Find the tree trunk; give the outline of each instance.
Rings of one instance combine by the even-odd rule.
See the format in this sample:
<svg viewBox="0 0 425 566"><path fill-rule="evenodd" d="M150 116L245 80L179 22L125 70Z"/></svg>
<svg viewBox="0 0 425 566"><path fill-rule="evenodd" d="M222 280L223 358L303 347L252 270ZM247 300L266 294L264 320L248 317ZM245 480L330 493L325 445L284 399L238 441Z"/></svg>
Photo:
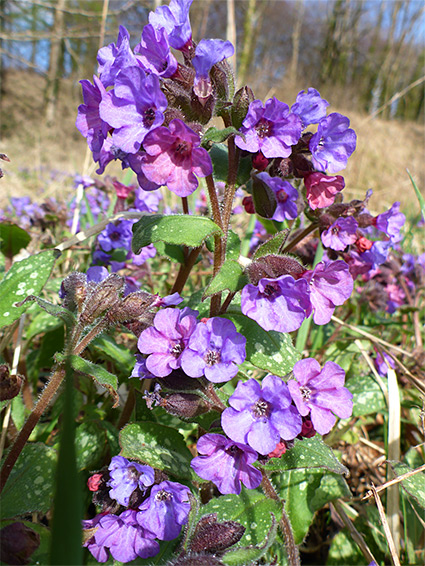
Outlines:
<svg viewBox="0 0 425 566"><path fill-rule="evenodd" d="M63 37L64 11L66 0L57 0L52 31L52 35L50 51L49 67L47 77L47 83L45 93L45 115L46 121L49 126L53 124L55 118L58 94L59 80L62 70L60 66L60 62L62 57L61 50L61 46Z"/></svg>

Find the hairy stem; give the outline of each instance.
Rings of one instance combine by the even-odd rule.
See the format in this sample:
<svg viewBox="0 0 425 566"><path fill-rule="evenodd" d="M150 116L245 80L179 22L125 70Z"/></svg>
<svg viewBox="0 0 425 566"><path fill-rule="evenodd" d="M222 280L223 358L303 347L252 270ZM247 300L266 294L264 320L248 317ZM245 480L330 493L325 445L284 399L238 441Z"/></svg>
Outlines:
<svg viewBox="0 0 425 566"><path fill-rule="evenodd" d="M291 250L301 241L309 234L315 230L318 226L317 224L313 223L308 226L297 236L292 240L289 243L282 251L282 254L286 253Z"/></svg>
<svg viewBox="0 0 425 566"><path fill-rule="evenodd" d="M214 222L221 228L223 228L221 213L214 181L212 175L208 175L205 179L207 184L208 193L212 211L213 217Z"/></svg>
<svg viewBox="0 0 425 566"><path fill-rule="evenodd" d="M181 293L181 292L197 259L199 252L201 248L197 247L192 249L189 253L184 264L181 265L175 282L170 292L171 295L176 292Z"/></svg>
<svg viewBox="0 0 425 566"><path fill-rule="evenodd" d="M62 382L65 375L65 370L61 367L55 371L43 392L38 402L19 433L14 443L5 460L0 473L0 494L3 489L12 470L27 441L36 425L53 398Z"/></svg>
<svg viewBox="0 0 425 566"><path fill-rule="evenodd" d="M295 542L289 518L282 505L282 516L279 522L279 525L284 538L288 561L289 566L300 566L301 564L298 549ZM265 471L261 470L263 478L261 486L266 496L271 499L280 502L280 499Z"/></svg>
<svg viewBox="0 0 425 566"><path fill-rule="evenodd" d="M233 207L234 196L236 189L236 182L240 156L240 150L235 145L234 138L233 136L228 139L228 146L229 166L227 182L225 191L223 215L222 217L224 234L224 242L226 242L230 223L230 219Z"/></svg>

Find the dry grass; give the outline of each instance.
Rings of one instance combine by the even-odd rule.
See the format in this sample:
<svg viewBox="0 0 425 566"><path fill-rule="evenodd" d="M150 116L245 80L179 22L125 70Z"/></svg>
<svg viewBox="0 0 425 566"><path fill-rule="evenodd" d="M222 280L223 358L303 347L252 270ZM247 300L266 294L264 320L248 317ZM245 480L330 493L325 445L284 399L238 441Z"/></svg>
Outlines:
<svg viewBox="0 0 425 566"><path fill-rule="evenodd" d="M41 199L43 195L61 197L65 190L71 190L71 180L65 176L83 172L86 153L86 143L75 127L77 108L80 101L80 85L67 79L62 81L60 88L60 101L57 124L51 129L46 126L42 113L44 79L32 72L12 71L7 75L4 87L6 92L2 99L2 123L3 143L0 151L8 154L11 160L4 168L6 174L2 182L3 191L0 197L0 206L4 206L4 200L11 196L28 195ZM377 119L369 120L367 116L347 108L331 108L350 117L351 123L358 136L358 143L356 151L351 158L344 174L346 181L346 199L363 198L367 189L371 188L374 192L370 205L373 210L380 211L396 200L401 201L403 209L411 214L419 208L406 171L407 167L421 190L425 188L425 142L424 129L421 124ZM286 88L285 96L279 92L270 93L290 102L299 90L295 88L292 97ZM120 165L111 164L106 171L110 174L120 175ZM90 157L90 174L95 170ZM56 172L56 177L52 178L52 172Z"/></svg>

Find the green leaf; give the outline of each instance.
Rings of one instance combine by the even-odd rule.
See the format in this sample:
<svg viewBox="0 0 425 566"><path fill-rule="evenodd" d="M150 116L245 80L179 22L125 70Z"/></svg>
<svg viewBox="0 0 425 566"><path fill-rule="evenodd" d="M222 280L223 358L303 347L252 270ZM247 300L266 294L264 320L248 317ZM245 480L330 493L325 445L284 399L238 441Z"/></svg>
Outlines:
<svg viewBox="0 0 425 566"><path fill-rule="evenodd" d="M45 513L50 509L54 485L54 475L56 464L56 453L54 449L39 443L28 443L24 448L11 472L0 499L0 517L4 519L35 512Z"/></svg>
<svg viewBox="0 0 425 566"><path fill-rule="evenodd" d="M246 530L241 540L239 541L238 546L243 546L251 544L255 545L263 543L269 531L272 524L271 512L276 518L281 516L282 511L280 502L266 498L260 491L254 490L249 490L242 487L242 492L237 496L233 495L224 495L216 499L210 500L206 505L201 507L201 514L217 513L218 522L227 521L235 521L243 525Z"/></svg>
<svg viewBox="0 0 425 566"><path fill-rule="evenodd" d="M417 186L410 173L408 169L407 172L415 192L419 203L420 204L421 212L424 219L425 217L425 200L418 187Z"/></svg>
<svg viewBox="0 0 425 566"><path fill-rule="evenodd" d="M258 247L255 252L252 258L253 261L261 257L271 254L278 254L285 243L289 233L288 229L281 231L274 235L263 244Z"/></svg>
<svg viewBox="0 0 425 566"><path fill-rule="evenodd" d="M404 479L400 482L403 488L409 495L413 497L420 506L425 509L425 472L417 472L417 473ZM390 462L391 467L397 477L409 472L414 471L409 466L401 462L391 461Z"/></svg>
<svg viewBox="0 0 425 566"><path fill-rule="evenodd" d="M353 395L353 416L356 417L372 414L385 411L387 409L384 395L378 383L373 379L371 375L365 375L355 374L347 380L346 386Z"/></svg>
<svg viewBox="0 0 425 566"><path fill-rule="evenodd" d="M60 255L59 251L55 249L51 249L29 257L14 263L3 279L0 284L0 327L6 326L17 320L29 305L27 304L17 307L13 305L29 295L39 294L49 278L51 271L56 260Z"/></svg>
<svg viewBox="0 0 425 566"><path fill-rule="evenodd" d="M57 329L63 325L63 321L53 318L48 312L42 311L35 316L31 322L26 330L25 338L29 342L33 338L39 334L49 332Z"/></svg>
<svg viewBox="0 0 425 566"><path fill-rule="evenodd" d="M274 331L266 331L262 328L254 321L236 310L236 307L231 306L228 312L223 316L233 321L237 330L247 338L246 351L247 355L246 359L252 364L257 367L278 376L284 376L292 370L295 363L300 359L300 355L293 346L289 335Z"/></svg>
<svg viewBox="0 0 425 566"><path fill-rule="evenodd" d="M213 126L206 131L202 137L201 146L207 149L211 146L212 143L222 143L226 141L231 135L236 134L241 134L238 130L232 126L222 129L221 130Z"/></svg>
<svg viewBox="0 0 425 566"><path fill-rule="evenodd" d="M86 421L79 425L76 431L75 436L76 455L77 467L78 470L92 470L100 467L107 444L107 437L106 430L101 426L99 422L93 421Z"/></svg>
<svg viewBox="0 0 425 566"><path fill-rule="evenodd" d="M128 348L123 345L116 342L113 337L107 334L102 334L94 339L88 347L95 350L97 354L100 354L102 358L113 362L116 368L120 370L123 375L129 376L134 368L135 360L134 355L129 352Z"/></svg>
<svg viewBox="0 0 425 566"><path fill-rule="evenodd" d="M222 230L209 218L185 215L180 215L166 216L158 214L144 216L137 222L133 226L133 232L132 249L135 254L139 253L141 248L153 243L160 241L170 244L179 245L184 245L190 247L198 247L210 236L216 234L222 234Z"/></svg>
<svg viewBox="0 0 425 566"><path fill-rule="evenodd" d="M323 468L338 474L348 474L348 469L338 461L331 448L325 444L319 434L311 438L300 440L295 440L294 446L288 450L279 458L271 458L264 466L265 469L271 471L281 471L305 469L318 468Z"/></svg>
<svg viewBox="0 0 425 566"><path fill-rule="evenodd" d="M167 257L177 262L182 264L185 262L185 258L182 247L177 245L173 245L162 242L156 242L155 245L158 254L161 256Z"/></svg>
<svg viewBox="0 0 425 566"><path fill-rule="evenodd" d="M239 263L232 259L228 259L223 264L216 276L212 280L206 289L204 297L208 297L226 290L234 293L240 290L248 283L248 279Z"/></svg>
<svg viewBox="0 0 425 566"><path fill-rule="evenodd" d="M140 422L127 425L120 433L121 455L127 458L138 460L155 468L161 469L173 476L182 479L191 479L193 475L190 465L192 459L192 455L187 447L183 437L179 432L172 428L157 423L149 422Z"/></svg>
<svg viewBox="0 0 425 566"><path fill-rule="evenodd" d="M98 384L106 388L114 400L114 408L118 405L119 401L118 392L117 394L118 381L117 377L109 372L101 366L75 355L69 356L71 366L74 370L93 377Z"/></svg>
<svg viewBox="0 0 425 566"><path fill-rule="evenodd" d="M17 225L9 222L0 223L0 250L6 257L11 258L15 255L22 249L26 248L31 240L31 236L27 232Z"/></svg>
<svg viewBox="0 0 425 566"><path fill-rule="evenodd" d="M326 564L328 566L339 566L344 565L357 566L363 566L366 564L366 560L353 539L351 534L345 529L335 535L335 536L332 540Z"/></svg>
<svg viewBox="0 0 425 566"><path fill-rule="evenodd" d="M213 166L213 175L215 180L227 182L229 162L228 161L228 150L226 146L222 145L214 144L209 151ZM239 186L244 184L249 181L252 168L251 158L249 156L240 160L237 175L236 184Z"/></svg>
<svg viewBox="0 0 425 566"><path fill-rule="evenodd" d="M226 253L226 259L232 259L237 260L240 255L241 245L241 241L238 235L233 231L229 230L227 238Z"/></svg>

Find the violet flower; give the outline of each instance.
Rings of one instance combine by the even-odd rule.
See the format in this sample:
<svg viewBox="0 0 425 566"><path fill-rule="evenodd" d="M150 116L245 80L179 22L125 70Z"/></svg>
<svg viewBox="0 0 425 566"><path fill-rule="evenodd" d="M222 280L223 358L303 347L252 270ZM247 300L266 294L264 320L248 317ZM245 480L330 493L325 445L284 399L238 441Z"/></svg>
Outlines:
<svg viewBox="0 0 425 566"><path fill-rule="evenodd" d="M155 477L154 470L149 466L139 464L128 460L121 456L114 456L109 465L110 480L107 485L112 488L109 492L110 497L114 499L121 505L128 507L129 503L129 499L131 495L136 488L140 488L142 492L145 492L147 487L153 485Z"/></svg>
<svg viewBox="0 0 425 566"><path fill-rule="evenodd" d="M114 90L102 97L100 105L100 116L114 128L112 139L115 146L128 153L137 153L147 133L163 123L164 119L164 112L167 107L167 99L161 90L158 77L152 74L147 76L141 67L130 67L122 70L116 77Z"/></svg>
<svg viewBox="0 0 425 566"><path fill-rule="evenodd" d="M273 375L267 375L262 381L261 386L254 378L244 382L239 382L234 393L228 400L230 408L225 409L221 416L221 422L224 432L235 442L246 444L261 454L266 455L270 453L275 449L281 438L285 440L293 440L302 430L302 419L296 408L291 405L292 401L287 385L282 379Z"/></svg>
<svg viewBox="0 0 425 566"><path fill-rule="evenodd" d="M99 562L105 562L109 559L108 550L114 559L120 562L127 563L139 557L144 558L154 557L160 551L159 543L152 539L156 538L149 532L144 530L138 523L136 519L137 511L133 510L126 510L118 516L113 514L108 514L100 516L94 524L97 529L92 537L84 544ZM83 527L89 528L89 521L83 521Z"/></svg>
<svg viewBox="0 0 425 566"><path fill-rule="evenodd" d="M133 234L132 231L132 227L135 221L129 220L122 220L116 223L109 223L103 231L99 233L98 238L99 244L103 251L108 252L114 249L121 248L128 250L130 249Z"/></svg>
<svg viewBox="0 0 425 566"><path fill-rule="evenodd" d="M209 76L209 72L214 65L234 55L234 48L230 41L226 41L219 39L202 39L196 47L195 56L192 60L192 64L196 72L194 83L194 92L201 100L209 97L212 93L212 85Z"/></svg>
<svg viewBox="0 0 425 566"><path fill-rule="evenodd" d="M114 81L117 75L122 69L126 69L132 66L138 66L138 62L130 47L130 37L128 31L124 26L120 26L117 40L117 44L112 43L107 46L103 47L98 51L97 60L99 64L98 69L99 78L105 88L114 85Z"/></svg>
<svg viewBox="0 0 425 566"><path fill-rule="evenodd" d="M156 377L154 374L150 373L146 366L146 358L145 358L139 354L135 354L136 362L130 377L137 377L141 380L146 379L155 379Z"/></svg>
<svg viewBox="0 0 425 566"><path fill-rule="evenodd" d="M291 114L288 106L274 97L266 101L264 107L260 100L255 100L250 103L248 111L240 129L241 133L244 134L245 140L239 136L235 136L235 144L242 149L254 153L261 151L264 156L268 158L279 157L289 157L292 151L292 145L296 144L300 138L302 126L300 118L294 114Z"/></svg>
<svg viewBox="0 0 425 566"><path fill-rule="evenodd" d="M215 317L209 319L204 323L199 323L191 335L186 348L183 352L181 358L181 367L186 374L191 377L200 377L204 375L210 381L214 383L220 383L231 380L238 372L237 364L241 364L245 359L246 355L245 347L246 343L246 338L237 332L233 322L224 318Z"/></svg>
<svg viewBox="0 0 425 566"><path fill-rule="evenodd" d="M191 466L200 478L213 482L222 494L241 494L241 482L249 489L254 489L259 486L262 480L262 475L260 471L251 464L257 460L258 454L251 448L243 444L237 443L219 434L213 434L209 433L204 435L199 439L197 444L198 456L192 460Z"/></svg>
<svg viewBox="0 0 425 566"><path fill-rule="evenodd" d="M395 363L393 359L388 355L384 351L381 356L381 353L377 351L376 353L376 357L373 361L374 365L378 372L381 377L386 377L388 373L389 368L395 369Z"/></svg>
<svg viewBox="0 0 425 566"><path fill-rule="evenodd" d="M326 109L329 104L325 99L322 99L319 93L316 89L309 87L306 93L304 90L299 92L296 98L296 102L291 106L291 112L299 116L302 122L304 128L309 125L317 123L326 116Z"/></svg>
<svg viewBox="0 0 425 566"><path fill-rule="evenodd" d="M197 324L196 317L198 313L186 307L182 310L171 308L166 308L157 312L153 322L153 327L148 328L141 333L138 342L138 348L142 353L150 354L147 359L146 364L147 369L153 374L158 377L164 377L168 375L175 369L181 367L181 356Z"/></svg>
<svg viewBox="0 0 425 566"><path fill-rule="evenodd" d="M353 280L349 270L349 265L341 260L330 262L321 262L312 270L306 271L301 277L309 283L311 305L313 308L313 321L320 326L329 322L337 305L342 305L351 295L353 288Z"/></svg>
<svg viewBox="0 0 425 566"><path fill-rule="evenodd" d="M84 103L78 106L78 113L76 123L76 127L87 140L88 145L93 153L94 160L98 161L98 156L107 137L110 125L101 118L99 112L99 107L103 96L106 96L106 90L98 78L95 76L93 77L94 85L88 80L81 80L82 91Z"/></svg>
<svg viewBox="0 0 425 566"><path fill-rule="evenodd" d="M141 169L148 180L159 185L165 185L174 193L182 197L190 195L198 186L198 177L205 177L212 173L212 166L211 159L207 151L200 146L200 139L198 135L179 119L174 119L169 123L169 128L159 127L148 133L143 144L146 153L141 162Z"/></svg>
<svg viewBox="0 0 425 566"><path fill-rule="evenodd" d="M171 52L167 33L164 28L154 28L150 23L143 28L141 38L141 42L135 47L134 52L138 60L146 72L154 74L162 78L171 78L177 69L178 64L176 59Z"/></svg>
<svg viewBox="0 0 425 566"><path fill-rule="evenodd" d="M189 17L189 10L193 0L171 0L168 6L159 6L154 12L150 12L149 17L149 23L156 29L164 28L168 35L170 44L173 48L184 51L188 44L191 45L192 32Z"/></svg>
<svg viewBox="0 0 425 566"><path fill-rule="evenodd" d="M298 192L289 182L278 177L273 177L265 172L257 173L258 178L269 186L274 192L277 203L275 211L272 217L272 219L280 222L286 220L294 220L298 215L297 204Z"/></svg>
<svg viewBox="0 0 425 566"><path fill-rule="evenodd" d="M326 230L321 235L321 241L325 247L338 251L343 251L347 246L355 243L357 239L357 235L358 223L354 217L340 217Z"/></svg>
<svg viewBox="0 0 425 566"><path fill-rule="evenodd" d="M375 225L377 229L383 232L390 237L391 243L398 243L402 238L400 231L404 224L406 219L405 215L399 211L400 207L400 202L395 202L388 211L378 215L375 220Z"/></svg>
<svg viewBox="0 0 425 566"><path fill-rule="evenodd" d="M254 320L265 330L274 330L282 332L290 332L299 328L307 314L309 316L311 309L308 284L302 279L296 281L291 275L283 275L275 279L264 278L259 281L258 286L248 284L242 289L241 308L243 314Z"/></svg>
<svg viewBox="0 0 425 566"><path fill-rule="evenodd" d="M340 171L346 167L348 159L355 149L357 136L353 130L349 128L350 122L348 118L338 113L333 113L319 121L317 132L310 138L309 147L312 154L312 161L316 169L324 171L328 170L330 174Z"/></svg>
<svg viewBox="0 0 425 566"><path fill-rule="evenodd" d="M309 174L305 177L304 181L306 188L306 197L310 207L313 210L330 206L334 201L336 196L345 186L345 182L343 176L328 176L320 172L314 172Z"/></svg>
<svg viewBox="0 0 425 566"><path fill-rule="evenodd" d="M149 498L142 502L137 513L137 521L144 529L160 540L171 540L177 537L180 533L182 526L187 523L190 508L189 495L190 491L187 487L176 482L164 481L157 485L153 485Z"/></svg>
<svg viewBox="0 0 425 566"><path fill-rule="evenodd" d="M295 380L288 380L288 388L300 414L304 416L310 413L314 429L320 434L327 434L335 424L336 418L333 413L342 418L347 418L351 416L353 407L352 394L348 389L344 387L345 371L337 364L330 361L326 362L322 369L317 361L312 358L307 358L296 363L293 369Z"/></svg>

